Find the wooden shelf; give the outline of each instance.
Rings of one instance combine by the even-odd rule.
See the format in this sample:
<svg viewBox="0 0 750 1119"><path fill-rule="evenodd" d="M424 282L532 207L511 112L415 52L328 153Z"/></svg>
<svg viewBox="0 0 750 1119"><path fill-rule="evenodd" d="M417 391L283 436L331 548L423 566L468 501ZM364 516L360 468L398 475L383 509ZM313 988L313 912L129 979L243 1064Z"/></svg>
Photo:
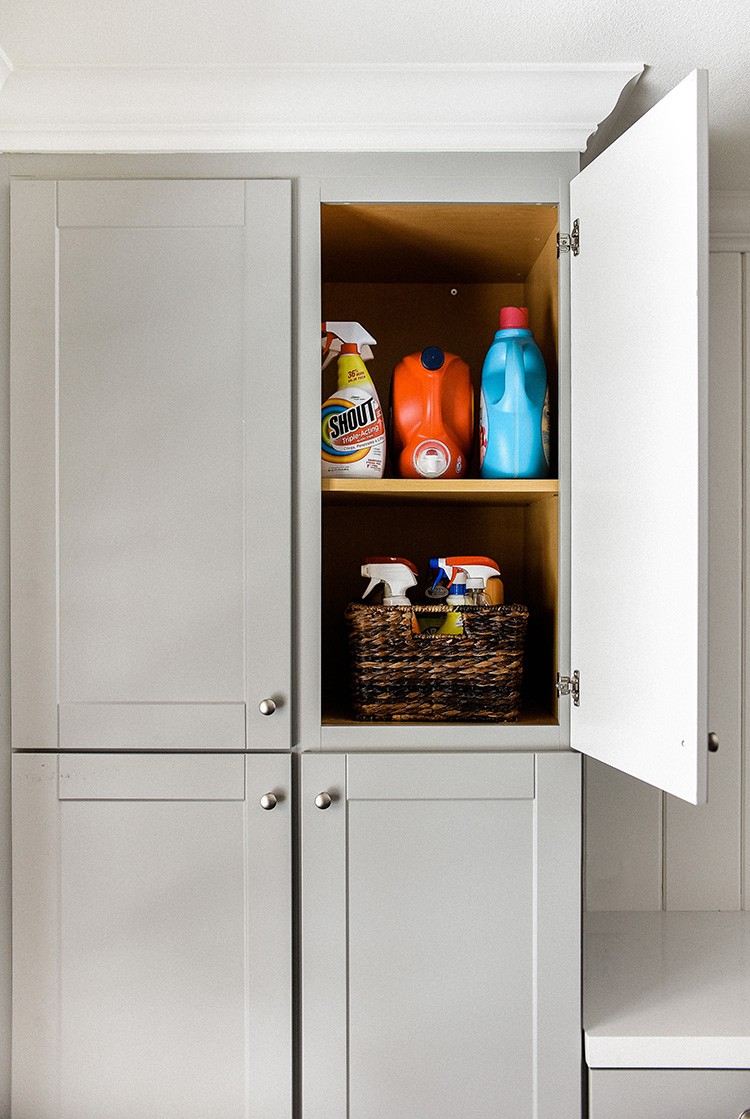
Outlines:
<svg viewBox="0 0 750 1119"><path fill-rule="evenodd" d="M356 720L350 716L325 714L322 720L323 725L329 727L360 728L377 728L412 727L416 726L433 728L437 725L444 726L452 726L460 729L466 727L485 727L542 726L551 727L558 726L558 720L548 713L535 712L523 712L516 721L509 722L485 720L475 721L457 721L436 723L427 721L422 722L381 720Z"/></svg>
<svg viewBox="0 0 750 1119"><path fill-rule="evenodd" d="M559 483L557 479L510 479L506 480L460 479L451 480L403 479L389 478L375 479L322 478L323 502L338 504L372 502L445 502L518 506L527 505L559 495Z"/></svg>

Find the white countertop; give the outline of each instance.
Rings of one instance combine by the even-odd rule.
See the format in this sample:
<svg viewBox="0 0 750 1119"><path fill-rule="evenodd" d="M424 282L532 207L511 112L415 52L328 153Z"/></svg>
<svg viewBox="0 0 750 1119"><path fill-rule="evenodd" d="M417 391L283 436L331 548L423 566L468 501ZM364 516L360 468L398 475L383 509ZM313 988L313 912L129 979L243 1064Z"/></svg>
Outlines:
<svg viewBox="0 0 750 1119"><path fill-rule="evenodd" d="M586 1061L590 1068L750 1068L750 912L713 913L705 912L586 913L584 924L584 1020Z"/></svg>

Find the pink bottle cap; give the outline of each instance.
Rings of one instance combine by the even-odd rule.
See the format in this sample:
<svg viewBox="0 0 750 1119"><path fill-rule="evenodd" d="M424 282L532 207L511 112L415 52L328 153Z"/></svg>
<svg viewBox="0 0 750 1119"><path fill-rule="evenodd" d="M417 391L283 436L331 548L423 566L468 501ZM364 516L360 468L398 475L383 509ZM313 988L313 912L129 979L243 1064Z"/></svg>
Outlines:
<svg viewBox="0 0 750 1119"><path fill-rule="evenodd" d="M499 321L500 329L528 329L528 323L529 317L527 308L507 307L502 307L500 311L500 319Z"/></svg>

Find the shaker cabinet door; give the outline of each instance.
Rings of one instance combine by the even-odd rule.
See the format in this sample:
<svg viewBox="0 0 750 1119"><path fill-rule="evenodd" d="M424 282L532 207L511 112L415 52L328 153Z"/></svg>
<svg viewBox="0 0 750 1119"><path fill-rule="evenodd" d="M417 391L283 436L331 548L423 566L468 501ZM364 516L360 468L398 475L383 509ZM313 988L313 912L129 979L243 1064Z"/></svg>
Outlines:
<svg viewBox="0 0 750 1119"><path fill-rule="evenodd" d="M580 759L571 754L303 755L301 788L302 1056L302 1112L306 1119L437 1119L554 1116L564 1119L580 1118L579 869Z"/></svg>
<svg viewBox="0 0 750 1119"><path fill-rule="evenodd" d="M14 756L13 887L13 1119L183 1119L291 1119L291 831L289 755L23 754ZM277 797L274 810L264 810L259 801L268 793Z"/></svg>
<svg viewBox="0 0 750 1119"><path fill-rule="evenodd" d="M11 357L13 747L22 749L281 750L290 745L290 459L291 199L288 181L78 181L17 181L12 188L12 324ZM260 587L262 600L275 595L272 626L256 613ZM274 715L265 718L258 706L267 698L275 701Z"/></svg>
<svg viewBox="0 0 750 1119"><path fill-rule="evenodd" d="M705 801L707 738L707 269L707 96L705 72L694 72L571 182L571 217L579 221L580 253L571 256L571 515L572 537L571 671L580 672L580 706L572 706L571 741L574 748L693 803Z"/></svg>

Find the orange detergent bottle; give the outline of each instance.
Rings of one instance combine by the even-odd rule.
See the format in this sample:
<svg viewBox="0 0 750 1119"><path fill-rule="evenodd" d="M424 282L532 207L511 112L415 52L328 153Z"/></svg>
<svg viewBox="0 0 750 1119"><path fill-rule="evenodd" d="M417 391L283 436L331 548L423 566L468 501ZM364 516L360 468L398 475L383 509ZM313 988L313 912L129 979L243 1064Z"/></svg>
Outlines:
<svg viewBox="0 0 750 1119"><path fill-rule="evenodd" d="M399 476L405 478L459 478L466 475L471 448L474 422L474 400L469 367L460 357L433 346L404 358L395 368L391 387L391 420L394 466Z"/></svg>

